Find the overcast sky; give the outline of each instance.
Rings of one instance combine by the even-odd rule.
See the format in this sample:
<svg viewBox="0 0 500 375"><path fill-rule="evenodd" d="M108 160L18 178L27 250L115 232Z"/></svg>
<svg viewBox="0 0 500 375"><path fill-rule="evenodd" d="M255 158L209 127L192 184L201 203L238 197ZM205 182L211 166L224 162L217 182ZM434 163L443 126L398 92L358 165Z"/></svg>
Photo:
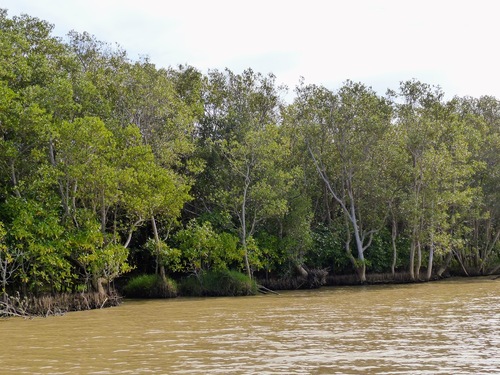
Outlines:
<svg viewBox="0 0 500 375"><path fill-rule="evenodd" d="M25 13L46 20L55 25L55 35L63 37L72 29L81 32L86 31L103 41L117 43L127 51L131 60L146 55L158 66L193 65L205 74L210 69L223 69L227 67L237 73L249 67L258 72L275 74L279 82L287 84L292 91L302 75L307 83L320 84L335 90L347 79L364 83L383 95L387 88L397 89L400 81L414 78L427 83L441 86L448 97L492 95L500 97L500 1L474 0L338 0L176 0L0 0L0 7L8 9L9 17Z"/></svg>

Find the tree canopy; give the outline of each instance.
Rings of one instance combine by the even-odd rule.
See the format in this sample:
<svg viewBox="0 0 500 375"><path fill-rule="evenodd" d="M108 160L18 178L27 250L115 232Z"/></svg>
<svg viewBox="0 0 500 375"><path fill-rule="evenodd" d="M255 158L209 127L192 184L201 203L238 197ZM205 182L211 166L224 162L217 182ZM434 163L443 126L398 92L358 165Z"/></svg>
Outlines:
<svg viewBox="0 0 500 375"><path fill-rule="evenodd" d="M500 270L500 101L493 97L455 97L447 101L441 89L415 80L405 81L382 96L361 83L347 81L336 90L301 82L291 102L284 101L286 88L279 86L273 74L211 70L205 74L191 66L157 67L147 58L132 62L126 52L86 33L70 32L66 39L54 37L52 24L27 15L9 18L6 10L0 10L0 263L1 293L35 294L86 289L102 290L105 284L130 271L183 275L211 270L238 269L254 277L304 275L314 268L327 269L333 275L356 274L363 283L369 273L407 272L412 279L429 279L448 273L479 275Z"/></svg>

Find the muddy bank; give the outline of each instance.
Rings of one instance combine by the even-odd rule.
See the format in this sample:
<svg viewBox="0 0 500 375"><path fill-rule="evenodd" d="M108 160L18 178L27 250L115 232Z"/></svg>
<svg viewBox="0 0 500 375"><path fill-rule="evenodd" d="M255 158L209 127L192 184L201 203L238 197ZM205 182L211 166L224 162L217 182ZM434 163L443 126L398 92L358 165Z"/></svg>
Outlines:
<svg viewBox="0 0 500 375"><path fill-rule="evenodd" d="M395 273L394 275L391 273L386 273L366 274L366 282L363 284L384 284L421 282L424 278L423 273L421 278L413 280L408 272L403 272L399 273ZM353 274L348 275L328 275L325 285L332 286L340 286L359 285L360 282L357 276Z"/></svg>
<svg viewBox="0 0 500 375"><path fill-rule="evenodd" d="M351 286L360 285L360 282L356 274L342 275L333 275L328 273L324 270L309 270L308 277L298 276L292 276L277 278L271 278L263 280L258 280L259 284L272 290L285 290L308 289L318 288L322 286ZM399 284L419 282L424 282L424 275L419 279L413 280L408 272L404 272L393 274L389 273L377 274L367 274L364 285L377 284ZM439 280L436 278L429 281Z"/></svg>
<svg viewBox="0 0 500 375"><path fill-rule="evenodd" d="M7 317L12 316L25 317L61 315L67 312L88 310L109 307L118 305L122 298L116 293L105 294L95 293L77 293L73 294L65 293L64 294L48 295L37 297L21 297L17 294L13 296L5 295L0 298L0 317Z"/></svg>
<svg viewBox="0 0 500 375"><path fill-rule="evenodd" d="M257 283L271 290L285 290L308 289L315 289L327 284L327 280L328 274L327 270L319 269L311 269L301 275L293 275L277 278L258 279Z"/></svg>

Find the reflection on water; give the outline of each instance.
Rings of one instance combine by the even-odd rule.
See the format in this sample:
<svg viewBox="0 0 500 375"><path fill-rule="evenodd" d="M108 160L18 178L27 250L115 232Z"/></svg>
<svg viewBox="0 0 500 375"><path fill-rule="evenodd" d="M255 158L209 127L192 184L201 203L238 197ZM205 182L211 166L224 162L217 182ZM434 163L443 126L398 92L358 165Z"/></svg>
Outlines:
<svg viewBox="0 0 500 375"><path fill-rule="evenodd" d="M110 309L71 313L64 316L29 320L12 319L0 321L0 373L35 374L323 374L500 374L500 280L483 279L451 280L432 283L409 285L325 288L318 290L285 292L278 296L273 295L233 298L187 299L144 301L125 301L123 305Z"/></svg>

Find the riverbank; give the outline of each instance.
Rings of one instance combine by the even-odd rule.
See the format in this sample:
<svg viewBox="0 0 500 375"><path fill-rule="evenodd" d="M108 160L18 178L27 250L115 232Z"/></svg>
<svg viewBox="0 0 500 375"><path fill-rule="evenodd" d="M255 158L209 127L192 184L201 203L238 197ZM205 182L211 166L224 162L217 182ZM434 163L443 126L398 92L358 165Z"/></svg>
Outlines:
<svg viewBox="0 0 500 375"><path fill-rule="evenodd" d="M313 289L325 286L352 286L367 285L390 284L399 284L418 283L433 282L456 277L460 277L473 279L479 277L490 277L493 279L500 279L500 274L480 275L446 274L440 277L435 276L429 280L425 280L425 275L423 272L420 277L413 280L409 272L399 272L394 274L390 273L374 273L366 275L366 282L361 284L356 274L341 275L323 274L318 270L314 271L306 277L296 277L274 278L258 280L259 284L271 290L286 290Z"/></svg>
<svg viewBox="0 0 500 375"><path fill-rule="evenodd" d="M308 289L314 289L323 286L355 286L361 284L356 274L340 275L332 275L323 270L309 270L307 277L299 276L292 277L274 278L259 280L259 284L272 290L285 290ZM401 272L393 274L391 273L381 273L367 274L364 285L377 284L400 284L416 282L420 282L422 280L413 280L408 272ZM429 281L438 280L437 278Z"/></svg>
<svg viewBox="0 0 500 375"><path fill-rule="evenodd" d="M361 285L356 275L332 275L323 270L310 270L308 277L291 277L264 279L258 279L244 289L240 284L237 289L228 278L224 278L224 285L217 287L213 282L203 287L194 284L194 278L189 278L178 294L176 283L171 283L176 289L169 289L169 294L153 294L143 293L127 295L122 288L108 294L92 293L84 293L49 295L37 297L21 297L17 294L13 296L6 296L0 299L0 317L45 317L55 315L62 315L68 312L107 308L119 305L122 300L122 296L143 299L163 299L181 297L197 297L250 295L260 293L266 294L278 291L290 291L304 289L318 289L322 287L349 286L357 286ZM367 274L367 281L362 285L400 284L430 282L446 279L454 276L450 275L426 281L422 278L417 280L412 280L410 274L402 272L401 273ZM490 275L492 279L499 279L500 275ZM469 276L465 278L475 279L475 276Z"/></svg>
<svg viewBox="0 0 500 375"><path fill-rule="evenodd" d="M89 310L115 306L120 304L122 297L114 292L108 294L92 293L67 293L52 295L46 295L38 297L21 297L17 294L13 296L6 295L0 301L0 317L22 317L26 318L40 316L62 315L68 312Z"/></svg>

